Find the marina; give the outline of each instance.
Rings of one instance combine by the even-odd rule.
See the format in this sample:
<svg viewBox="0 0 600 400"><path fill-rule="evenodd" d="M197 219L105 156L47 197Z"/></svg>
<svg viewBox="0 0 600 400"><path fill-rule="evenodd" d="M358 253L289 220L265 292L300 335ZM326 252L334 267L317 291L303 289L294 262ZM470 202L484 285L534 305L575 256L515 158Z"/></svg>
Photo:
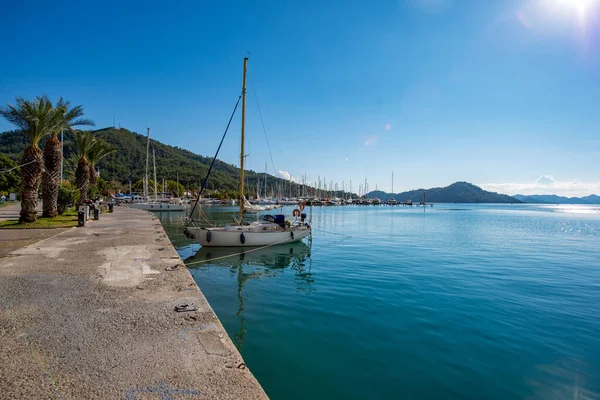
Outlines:
<svg viewBox="0 0 600 400"><path fill-rule="evenodd" d="M0 67L0 400L201 400L381 400L600 400L600 82L600 0L513 0L509 1L385 0L378 2L146 2L5 2L0 27L6 61Z"/></svg>

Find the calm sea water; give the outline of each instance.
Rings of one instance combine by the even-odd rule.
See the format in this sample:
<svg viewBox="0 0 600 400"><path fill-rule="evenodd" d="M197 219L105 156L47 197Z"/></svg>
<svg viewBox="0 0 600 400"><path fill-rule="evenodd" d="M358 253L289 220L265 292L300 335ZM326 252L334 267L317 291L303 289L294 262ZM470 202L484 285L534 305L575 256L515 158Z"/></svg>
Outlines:
<svg viewBox="0 0 600 400"><path fill-rule="evenodd" d="M166 214L160 215L172 241L255 376L272 399L393 399L600 399L600 206L436 205L432 208L374 207L323 207L314 209L312 243L279 246L229 257L234 251L200 249L181 234L181 215ZM210 219L230 219L232 208L206 207Z"/></svg>

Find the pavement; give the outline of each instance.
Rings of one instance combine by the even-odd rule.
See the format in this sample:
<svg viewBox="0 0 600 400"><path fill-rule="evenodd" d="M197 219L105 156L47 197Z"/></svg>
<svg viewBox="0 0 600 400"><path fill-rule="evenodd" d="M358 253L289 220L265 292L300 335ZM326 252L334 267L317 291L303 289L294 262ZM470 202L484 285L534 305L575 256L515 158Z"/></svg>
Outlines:
<svg viewBox="0 0 600 400"><path fill-rule="evenodd" d="M8 256L11 252L39 241L56 235L69 229L68 228L52 229L16 229L0 229L0 258Z"/></svg>
<svg viewBox="0 0 600 400"><path fill-rule="evenodd" d="M0 221L6 220L9 219L16 219L20 218L20 202L10 202L0 207Z"/></svg>
<svg viewBox="0 0 600 400"><path fill-rule="evenodd" d="M0 258L7 256L11 252L15 250L56 235L66 230L67 229L0 229ZM13 202L1 207L0 208L0 221L8 219L18 219L20 216L20 202Z"/></svg>
<svg viewBox="0 0 600 400"><path fill-rule="evenodd" d="M146 211L116 207L114 214L102 214L100 221L92 221L82 228L72 228L40 241L13 251L0 260L0 398L14 399L267 399L266 395L247 367L213 311L169 241L158 219ZM195 304L197 312L174 312L175 305ZM164 269L178 265L173 272Z"/></svg>

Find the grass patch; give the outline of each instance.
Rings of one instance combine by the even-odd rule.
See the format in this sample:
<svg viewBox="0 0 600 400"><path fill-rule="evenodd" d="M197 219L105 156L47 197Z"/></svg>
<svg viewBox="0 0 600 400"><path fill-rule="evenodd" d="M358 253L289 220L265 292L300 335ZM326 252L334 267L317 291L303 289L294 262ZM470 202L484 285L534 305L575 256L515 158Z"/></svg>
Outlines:
<svg viewBox="0 0 600 400"><path fill-rule="evenodd" d="M19 223L18 219L9 219L11 220L0 221L0 229L38 229L43 228L47 229L56 228L67 228L77 226L78 220L77 211L73 210L71 211L66 211L63 215L59 215L54 218L50 218L38 217L37 222L33 223Z"/></svg>

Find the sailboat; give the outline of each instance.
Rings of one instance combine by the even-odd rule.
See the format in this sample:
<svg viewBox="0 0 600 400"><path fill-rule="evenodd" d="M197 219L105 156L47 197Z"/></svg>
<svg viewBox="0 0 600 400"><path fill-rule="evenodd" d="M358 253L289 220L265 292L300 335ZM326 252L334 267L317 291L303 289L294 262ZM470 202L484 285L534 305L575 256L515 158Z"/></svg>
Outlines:
<svg viewBox="0 0 600 400"><path fill-rule="evenodd" d="M239 196L239 219L233 218L234 223L221 227L210 228L189 226L194 221L188 217L188 226L184 232L189 238L194 238L202 247L248 247L271 246L299 241L311 235L311 228L302 209L294 209L294 221L286 220L284 215L264 215L261 220L248 223L244 222L244 213L251 206L244 196L244 166L245 156L244 152L245 126L247 57L244 58L242 92L241 96L242 104L241 129L241 138Z"/></svg>
<svg viewBox="0 0 600 400"><path fill-rule="evenodd" d="M185 205L177 203L175 204L168 202L162 202L158 200L158 193L157 188L155 154L153 148L153 165L154 173L153 171L155 197L153 201L149 201L148 190L148 172L149 150L149 144L150 128L148 128L147 137L146 171L144 179L144 201L127 204L129 207L139 209L151 211L185 211Z"/></svg>

